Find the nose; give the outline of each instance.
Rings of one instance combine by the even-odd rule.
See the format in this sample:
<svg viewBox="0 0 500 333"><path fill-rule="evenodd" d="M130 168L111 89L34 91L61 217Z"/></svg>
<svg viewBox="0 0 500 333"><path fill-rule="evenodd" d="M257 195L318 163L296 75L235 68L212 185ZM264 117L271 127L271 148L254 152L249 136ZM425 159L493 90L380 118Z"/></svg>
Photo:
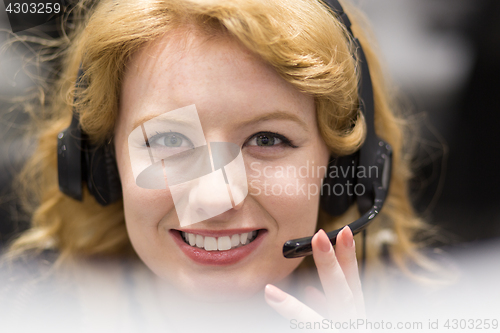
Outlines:
<svg viewBox="0 0 500 333"><path fill-rule="evenodd" d="M177 183L170 187L172 195L181 226L184 226L210 219L234 208L235 210L240 209L248 191L245 167L239 146L229 142L210 142L210 149L211 160L207 149L199 150L204 154L189 154L195 156L199 158L191 158L189 162L175 163L169 175L177 179Z"/></svg>
<svg viewBox="0 0 500 333"><path fill-rule="evenodd" d="M220 214L233 208L233 205L228 185L226 183L222 170L220 169L202 177L198 178L196 183L191 190L189 196L189 204L191 212L191 216L199 222L211 218Z"/></svg>

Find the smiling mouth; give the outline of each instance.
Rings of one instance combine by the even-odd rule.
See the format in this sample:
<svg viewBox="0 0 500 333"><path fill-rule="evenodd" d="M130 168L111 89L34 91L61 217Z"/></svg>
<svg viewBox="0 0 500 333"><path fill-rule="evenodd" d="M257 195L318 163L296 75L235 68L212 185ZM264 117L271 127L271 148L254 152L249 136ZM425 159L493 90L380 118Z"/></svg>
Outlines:
<svg viewBox="0 0 500 333"><path fill-rule="evenodd" d="M202 249L208 251L225 251L234 249L242 247L251 243L256 239L259 234L260 230L255 230L250 232L249 232L217 237L213 237L179 231L181 236L185 243L194 248Z"/></svg>

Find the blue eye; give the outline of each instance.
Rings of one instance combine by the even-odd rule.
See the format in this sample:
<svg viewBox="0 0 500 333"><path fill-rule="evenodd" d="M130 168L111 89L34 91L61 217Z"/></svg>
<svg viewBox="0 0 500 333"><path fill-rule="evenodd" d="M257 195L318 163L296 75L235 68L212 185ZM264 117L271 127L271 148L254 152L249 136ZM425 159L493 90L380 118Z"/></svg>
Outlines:
<svg viewBox="0 0 500 333"><path fill-rule="evenodd" d="M151 138L149 140L150 145L162 148L178 148L182 147L189 148L193 148L193 144L188 138L181 134L176 132L167 132L163 133L158 133Z"/></svg>
<svg viewBox="0 0 500 333"><path fill-rule="evenodd" d="M262 134L254 136L248 143L250 145L269 147L267 146L273 146L282 143L282 141L278 138L274 136L266 134Z"/></svg>
<svg viewBox="0 0 500 333"><path fill-rule="evenodd" d="M283 136L277 133L267 132L259 132L251 137L246 144L250 146L269 147L277 146L281 145L285 145L296 148L297 147L293 145L290 140Z"/></svg>

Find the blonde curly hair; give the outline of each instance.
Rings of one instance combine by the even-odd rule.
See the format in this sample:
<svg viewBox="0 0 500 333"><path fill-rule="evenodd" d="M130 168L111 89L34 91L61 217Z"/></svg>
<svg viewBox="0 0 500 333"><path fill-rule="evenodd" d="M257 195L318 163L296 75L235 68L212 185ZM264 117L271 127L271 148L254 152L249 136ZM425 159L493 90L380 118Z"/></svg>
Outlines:
<svg viewBox="0 0 500 333"><path fill-rule="evenodd" d="M82 203L74 200L59 192L57 176L56 138L58 133L69 125L74 107L78 111L82 128L94 143L102 144L112 137L117 116L122 74L129 58L148 43L177 28L188 26L208 36L226 35L236 39L271 65L282 78L303 92L314 96L320 132L332 154L339 156L350 154L359 149L365 139L366 127L363 116L357 109L358 102L357 89L358 84L357 65L353 60L353 44L345 28L323 2L312 0L253 1L241 0L103 0L92 7L88 1L81 1L74 9L75 29L71 35L62 37L58 45L63 64L58 79L41 108L46 111L36 121L38 146L20 174L18 182L25 205L32 213L32 225L11 244L9 254L13 256L54 247L59 251L61 260L73 256L120 255L134 255L126 230L122 201L103 207L85 189ZM374 92L376 133L393 147L393 164L390 189L384 208L375 222L370 226L367 241L368 260L376 261L380 256L382 245L381 232L391 231L389 253L393 261L402 269L408 271L408 262L426 263L418 251L419 245L414 240L415 234L424 228L425 224L414 212L409 198L408 181L411 176L405 133L407 124L393 106L377 57L360 24L363 20L353 8L346 7L353 24L352 29L364 49L370 68ZM331 230L353 221L360 214L352 206L342 217L333 218L320 211L317 228ZM85 69L85 77L90 84L83 90L76 90L74 82L81 63ZM73 102L76 93L78 104Z"/></svg>

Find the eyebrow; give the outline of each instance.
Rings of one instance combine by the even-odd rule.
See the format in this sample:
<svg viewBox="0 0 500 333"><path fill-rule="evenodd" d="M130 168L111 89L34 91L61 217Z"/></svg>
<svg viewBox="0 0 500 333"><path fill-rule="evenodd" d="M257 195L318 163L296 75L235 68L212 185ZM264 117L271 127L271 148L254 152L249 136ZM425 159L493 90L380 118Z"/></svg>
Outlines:
<svg viewBox="0 0 500 333"><path fill-rule="evenodd" d="M306 132L309 132L309 128L305 122L297 116L291 113L279 110L273 112L261 115L244 121L239 124L240 127L248 126L249 125L270 120L289 120L295 122L301 126Z"/></svg>
<svg viewBox="0 0 500 333"><path fill-rule="evenodd" d="M270 120L289 120L295 122L301 126L306 132L309 132L309 128L305 122L297 116L291 113L279 110L269 113L265 114L249 119L243 121L238 124L238 127L244 127L255 123L264 122ZM163 114L153 114L142 117L134 122L133 129L138 127L146 122L161 116ZM184 124L188 125L191 123L179 118L175 119L169 118L168 121L174 122L180 124ZM162 121L159 118L158 121Z"/></svg>
<svg viewBox="0 0 500 333"><path fill-rule="evenodd" d="M134 129L147 122L156 118L160 117L166 114L152 114L143 117L134 121L133 128ZM185 119L180 118L176 117L175 118L171 117L164 119L157 119L158 122L166 121L178 124L185 125L192 125L192 121L188 121Z"/></svg>

